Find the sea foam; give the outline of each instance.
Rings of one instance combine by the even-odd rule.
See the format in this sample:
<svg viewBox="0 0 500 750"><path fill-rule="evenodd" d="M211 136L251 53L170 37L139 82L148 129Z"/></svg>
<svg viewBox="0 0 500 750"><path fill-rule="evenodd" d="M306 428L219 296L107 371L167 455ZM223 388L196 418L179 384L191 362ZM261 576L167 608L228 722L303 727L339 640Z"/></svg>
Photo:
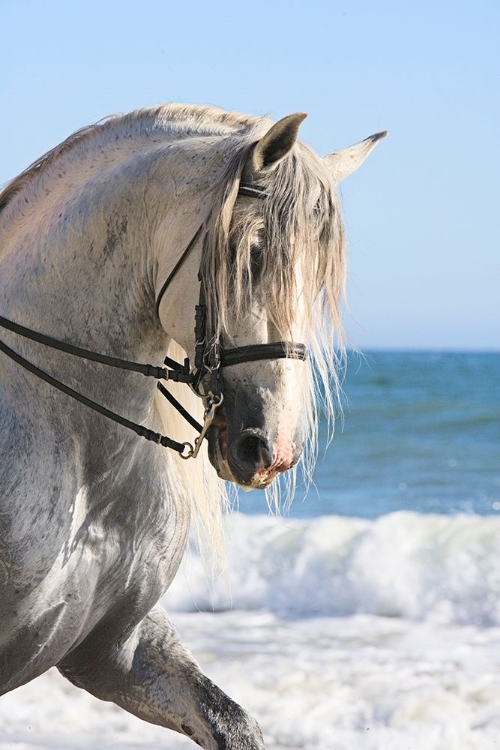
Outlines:
<svg viewBox="0 0 500 750"><path fill-rule="evenodd" d="M303 520L234 514L227 519L227 572L209 580L193 542L183 565L163 602L167 609L178 611L266 610L284 617L345 616L362 613L419 620L431 619L442 624L474 625L481 627L500 625L500 517L463 515L451 516L396 512L373 521L332 516Z"/></svg>
<svg viewBox="0 0 500 750"><path fill-rule="evenodd" d="M259 719L269 750L484 750L500 748L500 630L498 596L500 580L500 519L491 517L423 515L405 512L384 516L375 521L335 517L300 520L238 515L227 519L228 556L226 573L208 583L201 559L192 543L189 555L164 602L181 637L209 677ZM135 750L159 746L182 750L194 747L187 739L146 723L69 685L54 669L0 699L0 747L4 750Z"/></svg>

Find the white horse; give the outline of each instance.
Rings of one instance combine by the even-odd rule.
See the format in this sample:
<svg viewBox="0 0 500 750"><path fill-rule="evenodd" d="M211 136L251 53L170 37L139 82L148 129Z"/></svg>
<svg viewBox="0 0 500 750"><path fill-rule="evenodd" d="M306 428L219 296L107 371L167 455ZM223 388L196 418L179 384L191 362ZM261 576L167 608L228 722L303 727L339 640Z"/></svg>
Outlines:
<svg viewBox="0 0 500 750"><path fill-rule="evenodd" d="M256 750L264 747L259 725L201 672L157 602L172 581L184 552L193 502L212 536L217 532L221 491L219 477L248 488L265 488L297 463L314 423L314 373L327 380L334 370L333 329L340 330L339 306L344 280L344 237L334 184L358 167L384 133L322 159L296 140L303 114L290 115L277 123L207 107L168 105L112 118L74 134L15 179L0 196L0 451L0 693L15 689L54 666L74 684L146 720L187 735L206 750ZM194 430L149 380L120 368L146 360L141 373L179 379L175 388L192 416L205 406L203 433L193 444ZM160 364L174 345L183 349L192 365Z"/></svg>

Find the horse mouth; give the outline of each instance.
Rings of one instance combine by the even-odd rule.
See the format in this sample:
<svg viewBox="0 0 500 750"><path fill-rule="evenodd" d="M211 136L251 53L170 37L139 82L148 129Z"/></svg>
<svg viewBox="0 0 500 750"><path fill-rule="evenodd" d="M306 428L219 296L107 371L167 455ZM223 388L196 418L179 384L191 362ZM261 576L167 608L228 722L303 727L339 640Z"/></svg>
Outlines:
<svg viewBox="0 0 500 750"><path fill-rule="evenodd" d="M228 444L228 427L226 419L218 414L212 425L210 427L207 434L208 444L209 458L219 478L228 481L237 482L230 471L227 460Z"/></svg>

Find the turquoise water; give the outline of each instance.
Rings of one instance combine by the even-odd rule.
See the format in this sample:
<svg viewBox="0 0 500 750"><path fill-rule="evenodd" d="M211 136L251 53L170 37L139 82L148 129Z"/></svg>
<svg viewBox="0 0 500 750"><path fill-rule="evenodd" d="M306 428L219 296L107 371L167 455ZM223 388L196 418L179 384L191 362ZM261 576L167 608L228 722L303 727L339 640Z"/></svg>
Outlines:
<svg viewBox="0 0 500 750"><path fill-rule="evenodd" d="M314 485L304 499L304 488L299 488L290 512L291 517L312 517L331 514L372 519L399 510L412 510L420 513L500 515L500 353L436 353L370 352L363 356L351 355L344 385L344 420L337 422L334 440L326 450L326 425L322 424L319 456L314 475ZM247 513L264 513L266 508L262 492L251 492L240 497L240 510Z"/></svg>

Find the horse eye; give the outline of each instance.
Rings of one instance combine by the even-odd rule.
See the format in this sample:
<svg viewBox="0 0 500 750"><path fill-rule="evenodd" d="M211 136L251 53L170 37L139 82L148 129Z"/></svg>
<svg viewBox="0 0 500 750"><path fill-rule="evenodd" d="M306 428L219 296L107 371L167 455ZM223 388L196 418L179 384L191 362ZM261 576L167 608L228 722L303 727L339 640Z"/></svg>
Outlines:
<svg viewBox="0 0 500 750"><path fill-rule="evenodd" d="M252 277L255 281L258 279L261 273L264 261L264 249L263 245L259 243L260 244L252 244L250 250L250 265Z"/></svg>
<svg viewBox="0 0 500 750"><path fill-rule="evenodd" d="M250 270L253 278L257 279L262 269L264 258L264 245L260 242L255 242L250 247ZM229 265L234 268L237 262L238 244L234 242L230 244L229 251Z"/></svg>

